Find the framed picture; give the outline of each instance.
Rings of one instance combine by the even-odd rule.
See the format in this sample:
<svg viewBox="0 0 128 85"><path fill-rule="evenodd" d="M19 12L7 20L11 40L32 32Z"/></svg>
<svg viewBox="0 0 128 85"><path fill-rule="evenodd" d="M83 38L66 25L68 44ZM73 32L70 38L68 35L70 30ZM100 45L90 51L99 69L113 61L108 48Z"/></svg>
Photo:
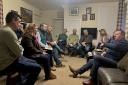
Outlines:
<svg viewBox="0 0 128 85"><path fill-rule="evenodd" d="M86 14L91 14L91 7L87 7L89 8L86 8Z"/></svg>
<svg viewBox="0 0 128 85"><path fill-rule="evenodd" d="M90 20L95 20L95 14L90 14Z"/></svg>
<svg viewBox="0 0 128 85"><path fill-rule="evenodd" d="M32 11L22 7L20 9L21 13L21 17L22 17L21 21L24 22L28 23L32 23Z"/></svg>
<svg viewBox="0 0 128 85"><path fill-rule="evenodd" d="M87 14L83 14L82 17L82 21L87 21Z"/></svg>
<svg viewBox="0 0 128 85"><path fill-rule="evenodd" d="M73 8L69 8L69 15L72 16L78 16L79 14L79 8L75 7Z"/></svg>

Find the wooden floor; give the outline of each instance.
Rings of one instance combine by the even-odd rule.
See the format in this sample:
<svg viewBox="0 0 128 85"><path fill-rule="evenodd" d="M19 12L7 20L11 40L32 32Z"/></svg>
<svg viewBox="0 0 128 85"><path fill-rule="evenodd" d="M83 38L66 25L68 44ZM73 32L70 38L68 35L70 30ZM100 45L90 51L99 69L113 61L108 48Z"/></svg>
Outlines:
<svg viewBox="0 0 128 85"><path fill-rule="evenodd" d="M42 73L41 71L40 75L35 85L82 85L82 81L87 78L88 78L89 74L89 72L85 72L84 74L78 76L78 78L74 78L71 76L72 74L69 70L69 65L70 65L76 69L80 67L81 66L86 63L86 59L82 58L74 57L65 56L63 57L65 58L61 59L64 65L66 65L66 67L62 68L56 68L56 71L52 71L55 75L56 73L57 79L52 80L44 81L44 74L42 69Z"/></svg>

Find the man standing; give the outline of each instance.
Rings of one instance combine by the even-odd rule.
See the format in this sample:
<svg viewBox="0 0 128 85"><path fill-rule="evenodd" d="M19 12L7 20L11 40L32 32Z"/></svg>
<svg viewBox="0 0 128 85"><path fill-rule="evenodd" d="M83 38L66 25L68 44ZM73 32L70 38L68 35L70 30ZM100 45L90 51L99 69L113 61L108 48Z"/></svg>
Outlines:
<svg viewBox="0 0 128 85"><path fill-rule="evenodd" d="M24 81L24 84L20 84L23 85L34 85L35 81L36 81L41 69L40 65L36 63L36 61L23 57L22 58L23 50L23 49L19 43L16 35L14 31L18 29L16 28L19 28L21 19L20 19L21 17L16 13L18 12L12 11L8 13L6 17L6 26L4 26L4 27L0 29L0 72L3 74L7 74L13 71L18 72L22 73L20 74L26 74L24 73L30 74L25 78L27 78L25 83Z"/></svg>
<svg viewBox="0 0 128 85"><path fill-rule="evenodd" d="M75 70L71 67L70 66L70 71L72 72L74 77L77 77L78 74L81 74L85 72L90 69L91 69L90 75L91 77L92 78L88 81L83 82L83 85L93 85L93 84L95 85L97 78L96 80L97 76L97 72L99 67L117 67L117 62L125 55L128 50L128 41L125 40L125 33L123 31L119 30L118 30L114 32L114 39L109 42L105 43L102 43L101 45L102 47L106 47L109 49L105 52L107 53L103 56L94 56L92 60L90 60L87 64L83 65L80 69L76 70Z"/></svg>

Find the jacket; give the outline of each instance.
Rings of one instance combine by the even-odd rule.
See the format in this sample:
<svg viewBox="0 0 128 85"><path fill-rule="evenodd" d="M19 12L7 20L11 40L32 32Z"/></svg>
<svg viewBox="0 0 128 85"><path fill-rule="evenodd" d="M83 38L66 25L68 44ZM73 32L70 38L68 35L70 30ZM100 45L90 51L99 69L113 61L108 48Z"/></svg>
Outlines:
<svg viewBox="0 0 128 85"><path fill-rule="evenodd" d="M6 68L10 65L16 60L20 57L21 57L23 53L23 49L21 45L19 43L17 37L15 33L10 27L6 26L0 29L0 70L4 70Z"/></svg>
<svg viewBox="0 0 128 85"><path fill-rule="evenodd" d="M121 41L116 41L112 39L110 42L105 43L105 45L104 46L108 48L107 53L106 51L105 57L111 58L112 59L116 61L119 61L128 51L128 41L124 40L126 39L119 40Z"/></svg>
<svg viewBox="0 0 128 85"><path fill-rule="evenodd" d="M42 50L39 44L37 45L35 41L35 37L30 34L24 34L24 35L21 41L21 45L23 46L24 50L23 55L26 57L38 57L41 53L42 55Z"/></svg>

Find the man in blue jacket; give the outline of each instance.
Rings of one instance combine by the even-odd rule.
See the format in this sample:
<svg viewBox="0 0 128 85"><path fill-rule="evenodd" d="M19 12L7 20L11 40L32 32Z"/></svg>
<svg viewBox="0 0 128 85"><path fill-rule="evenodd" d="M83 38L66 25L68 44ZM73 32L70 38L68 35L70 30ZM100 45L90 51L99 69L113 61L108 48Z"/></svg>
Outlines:
<svg viewBox="0 0 128 85"><path fill-rule="evenodd" d="M128 41L125 40L125 33L123 31L119 30L118 30L114 32L114 40L113 38L110 42L106 43L102 43L101 45L102 47L106 47L109 49L105 52L107 53L102 57L103 56L92 56L95 57L86 64L84 65L80 68L81 69L75 70L70 66L69 65L70 70L73 74L73 77L77 77L78 74L81 74L85 72L90 69L91 69L90 75L91 77L92 78L87 81L85 81L84 80L83 85L93 85L95 83L96 85L96 80L98 68L101 67L115 67L117 66L117 62L125 55L128 50Z"/></svg>

